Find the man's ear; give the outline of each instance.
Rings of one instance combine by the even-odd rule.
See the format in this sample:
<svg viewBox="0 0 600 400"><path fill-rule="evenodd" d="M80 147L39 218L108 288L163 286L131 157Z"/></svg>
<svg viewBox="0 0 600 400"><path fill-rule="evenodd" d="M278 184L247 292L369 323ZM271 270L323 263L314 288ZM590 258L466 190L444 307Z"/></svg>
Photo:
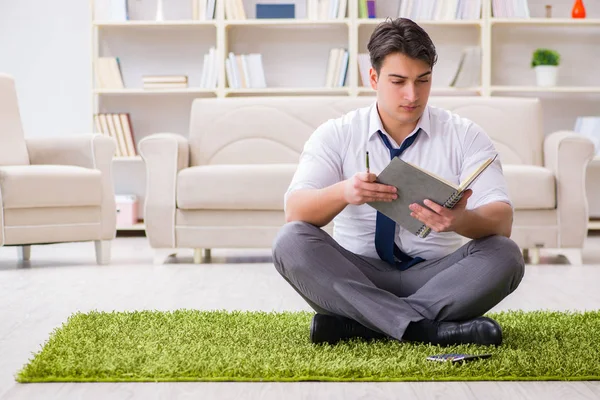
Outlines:
<svg viewBox="0 0 600 400"><path fill-rule="evenodd" d="M378 80L378 75L375 69L374 68L370 68L369 72L370 78L370 82L372 89L377 90Z"/></svg>

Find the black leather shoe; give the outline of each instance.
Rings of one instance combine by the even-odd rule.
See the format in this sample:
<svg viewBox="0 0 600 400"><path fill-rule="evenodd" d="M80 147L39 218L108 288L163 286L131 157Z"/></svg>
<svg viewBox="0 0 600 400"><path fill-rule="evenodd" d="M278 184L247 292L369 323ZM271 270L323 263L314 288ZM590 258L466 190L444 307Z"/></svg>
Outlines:
<svg viewBox="0 0 600 400"><path fill-rule="evenodd" d="M340 341L347 340L353 338L361 338L367 340L382 339L387 338L387 335L374 331L351 319L338 316L333 316L322 314L315 314L310 325L310 338L312 343L318 344L323 343L334 344Z"/></svg>
<svg viewBox="0 0 600 400"><path fill-rule="evenodd" d="M497 346L502 343L502 331L500 325L495 321L487 317L479 317L468 321L460 322L440 322L437 331L437 339L434 344L446 345L463 344L496 345Z"/></svg>

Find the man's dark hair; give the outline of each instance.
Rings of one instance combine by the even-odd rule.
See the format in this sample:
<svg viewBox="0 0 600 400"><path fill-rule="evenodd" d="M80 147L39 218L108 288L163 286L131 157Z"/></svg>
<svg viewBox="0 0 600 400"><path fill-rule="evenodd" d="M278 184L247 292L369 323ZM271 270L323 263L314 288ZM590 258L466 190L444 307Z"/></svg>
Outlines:
<svg viewBox="0 0 600 400"><path fill-rule="evenodd" d="M370 56L371 64L379 75L385 57L390 54L401 53L411 58L425 61L432 69L437 61L437 55L435 47L428 34L417 24L411 20L406 18L398 18L396 19L388 19L378 25L371 36L367 46Z"/></svg>

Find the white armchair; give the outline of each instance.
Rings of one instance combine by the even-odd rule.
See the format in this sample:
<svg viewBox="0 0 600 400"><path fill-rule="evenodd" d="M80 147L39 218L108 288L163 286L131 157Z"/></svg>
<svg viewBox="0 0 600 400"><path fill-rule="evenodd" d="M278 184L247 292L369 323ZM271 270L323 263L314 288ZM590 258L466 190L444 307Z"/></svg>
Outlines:
<svg viewBox="0 0 600 400"><path fill-rule="evenodd" d="M94 240L97 264L107 264L110 259L110 244L116 233L116 208L111 175L111 162L117 146L113 139L97 134L86 134L48 138L31 138L25 139L21 122L14 80L10 75L0 73L0 246L18 246L20 259L29 260L31 245Z"/></svg>

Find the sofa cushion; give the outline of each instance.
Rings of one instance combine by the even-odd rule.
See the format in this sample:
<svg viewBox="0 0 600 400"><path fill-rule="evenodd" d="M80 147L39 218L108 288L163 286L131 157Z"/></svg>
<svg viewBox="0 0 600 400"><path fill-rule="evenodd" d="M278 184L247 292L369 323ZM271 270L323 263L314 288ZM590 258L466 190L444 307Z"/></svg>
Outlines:
<svg viewBox="0 0 600 400"><path fill-rule="evenodd" d="M102 193L101 172L97 170L74 166L52 165L28 165L24 166L6 166L0 167L0 194L4 209L46 207L81 206L99 206L102 201Z"/></svg>
<svg viewBox="0 0 600 400"><path fill-rule="evenodd" d="M503 169L507 183L509 195L515 210L529 210L552 209L556 208L556 192L555 177L551 170L543 167L528 165L522 165L504 164Z"/></svg>
<svg viewBox="0 0 600 400"><path fill-rule="evenodd" d="M254 164L250 165L211 165L190 167L180 171L177 178L177 208L191 210L195 209L276 210L283 210L283 202L284 196L296 170L298 164Z"/></svg>

